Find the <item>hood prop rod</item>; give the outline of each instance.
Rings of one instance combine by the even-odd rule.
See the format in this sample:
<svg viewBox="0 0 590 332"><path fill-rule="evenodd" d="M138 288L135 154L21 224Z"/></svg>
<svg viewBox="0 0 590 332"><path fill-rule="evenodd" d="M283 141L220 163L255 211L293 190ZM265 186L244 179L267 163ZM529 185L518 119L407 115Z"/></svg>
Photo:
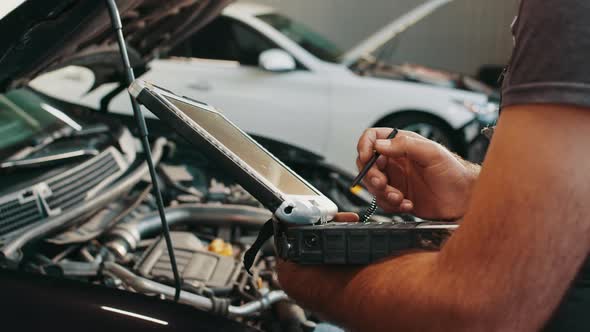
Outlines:
<svg viewBox="0 0 590 332"><path fill-rule="evenodd" d="M153 195L155 196L162 227L174 277L175 285L175 290L174 301L179 302L181 287L181 282L170 235L162 197L157 179L156 171L151 156L151 151L148 138L148 132L146 122L138 103L130 96L134 117L137 123L141 142L143 148L153 187ZM113 28L115 31L119 49L126 75L127 85L130 85L135 79L135 75L131 66L122 29L122 24L119 12L115 0L105 0L107 5Z"/></svg>

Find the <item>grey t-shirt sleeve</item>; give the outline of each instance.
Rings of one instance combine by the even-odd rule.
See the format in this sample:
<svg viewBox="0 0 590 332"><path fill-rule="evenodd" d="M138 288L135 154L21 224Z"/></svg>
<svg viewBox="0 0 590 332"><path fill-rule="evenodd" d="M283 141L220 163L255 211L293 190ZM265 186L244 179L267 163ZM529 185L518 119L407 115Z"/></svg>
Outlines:
<svg viewBox="0 0 590 332"><path fill-rule="evenodd" d="M502 92L503 106L540 103L559 104L566 104L590 108L590 0L521 0L519 15L513 26L513 32L515 39L515 47L504 80Z"/></svg>

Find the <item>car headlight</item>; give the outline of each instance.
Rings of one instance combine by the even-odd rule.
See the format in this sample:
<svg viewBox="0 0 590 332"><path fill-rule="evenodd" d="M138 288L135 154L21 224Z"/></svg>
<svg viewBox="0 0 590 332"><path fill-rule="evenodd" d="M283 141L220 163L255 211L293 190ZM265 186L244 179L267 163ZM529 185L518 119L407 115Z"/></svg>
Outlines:
<svg viewBox="0 0 590 332"><path fill-rule="evenodd" d="M476 103L471 101L461 100L455 100L455 103L463 107L473 113L480 115L489 115L497 113L499 110L499 103L495 102L489 101L485 103Z"/></svg>

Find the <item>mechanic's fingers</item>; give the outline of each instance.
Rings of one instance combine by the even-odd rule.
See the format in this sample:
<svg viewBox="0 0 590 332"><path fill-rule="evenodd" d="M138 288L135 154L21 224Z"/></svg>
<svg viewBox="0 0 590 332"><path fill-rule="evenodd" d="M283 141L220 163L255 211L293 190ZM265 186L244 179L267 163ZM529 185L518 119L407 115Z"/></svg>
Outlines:
<svg viewBox="0 0 590 332"><path fill-rule="evenodd" d="M368 190L374 195L378 197L383 197L385 200L396 203L400 203L404 196L402 192L398 189L390 185L388 180L386 176L379 172L375 172L374 175L370 175L364 182Z"/></svg>
<svg viewBox="0 0 590 332"><path fill-rule="evenodd" d="M363 167L363 163L361 162L360 157L357 157L356 160L356 164L357 168L359 171L359 172L361 171Z"/></svg>
<svg viewBox="0 0 590 332"><path fill-rule="evenodd" d="M404 196L400 191L393 187L388 185L385 189L381 191L374 194L377 200L377 204L382 208L388 211L399 211L401 205L404 200Z"/></svg>
<svg viewBox="0 0 590 332"><path fill-rule="evenodd" d="M400 204L404 201L404 197L402 193L398 190L390 186L389 186L387 190L385 192L385 200L390 204L395 206Z"/></svg>
<svg viewBox="0 0 590 332"><path fill-rule="evenodd" d="M372 194L376 196L393 192L402 197L404 196L399 189L389 186L389 181L387 176L381 171L376 167L372 167L367 173L367 174L363 180L363 182L367 188ZM361 161L357 159L357 165Z"/></svg>
<svg viewBox="0 0 590 332"><path fill-rule="evenodd" d="M412 211L414 207L413 204L410 200L404 199L401 204L400 207L400 212L407 213L413 212Z"/></svg>
<svg viewBox="0 0 590 332"><path fill-rule="evenodd" d="M365 131L360 138L357 147L359 158L363 166L368 162L373 155L375 143L377 139L383 139L387 138L392 131L392 128L370 128Z"/></svg>
<svg viewBox="0 0 590 332"><path fill-rule="evenodd" d="M388 158L384 156L380 156L377 160L375 164L375 168L382 173L384 173L387 168L387 166L389 163ZM356 161L356 165L359 171L359 172L363 169L364 165L361 161L359 157L357 157Z"/></svg>
<svg viewBox="0 0 590 332"><path fill-rule="evenodd" d="M359 217L358 214L354 213L346 212L347 213L342 212L344 213L339 213L335 215L334 220L336 222L346 222L350 223L357 222L359 221Z"/></svg>
<svg viewBox="0 0 590 332"><path fill-rule="evenodd" d="M380 156L377 160L376 165L379 170L383 172L386 170L388 162L388 158L385 156Z"/></svg>
<svg viewBox="0 0 590 332"><path fill-rule="evenodd" d="M385 156L392 158L396 158L405 157L415 162L424 167L440 162L441 158L447 155L447 151L440 144L426 139L414 133L404 131L400 131L400 133L394 140L378 139L375 143L375 150Z"/></svg>
<svg viewBox="0 0 590 332"><path fill-rule="evenodd" d="M367 186L376 191L379 191L384 190L388 183L388 179L386 175L380 171L375 167L374 167L369 170L363 181Z"/></svg>
<svg viewBox="0 0 590 332"><path fill-rule="evenodd" d="M378 206L388 213L411 213L413 210L413 203L409 200L405 199L398 201L394 203L389 201L385 198L377 198L377 202Z"/></svg>
<svg viewBox="0 0 590 332"><path fill-rule="evenodd" d="M389 180L385 174L375 167L373 167L368 172L363 181L368 190L376 197L381 204L386 205L390 209L397 208L404 198L404 196L402 192L396 188L389 185ZM357 167L361 162L357 157Z"/></svg>
<svg viewBox="0 0 590 332"><path fill-rule="evenodd" d="M363 180L366 186L378 191L383 188L388 182L387 176L383 172L379 170L377 166L374 166L368 171ZM356 163L359 170L362 169L361 162L358 157Z"/></svg>

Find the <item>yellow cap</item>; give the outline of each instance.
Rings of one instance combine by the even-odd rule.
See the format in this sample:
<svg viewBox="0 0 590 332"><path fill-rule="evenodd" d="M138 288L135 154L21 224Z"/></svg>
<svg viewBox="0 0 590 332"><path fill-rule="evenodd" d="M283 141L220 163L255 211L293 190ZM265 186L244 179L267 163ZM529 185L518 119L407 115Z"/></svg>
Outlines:
<svg viewBox="0 0 590 332"><path fill-rule="evenodd" d="M217 238L218 239L215 239L209 244L208 249L211 252L224 256L233 256L233 248L230 243L227 243L221 239Z"/></svg>
<svg viewBox="0 0 590 332"><path fill-rule="evenodd" d="M356 195L357 194L359 194L362 190L363 192L363 187L359 185L357 185L355 186L350 188L350 192Z"/></svg>

